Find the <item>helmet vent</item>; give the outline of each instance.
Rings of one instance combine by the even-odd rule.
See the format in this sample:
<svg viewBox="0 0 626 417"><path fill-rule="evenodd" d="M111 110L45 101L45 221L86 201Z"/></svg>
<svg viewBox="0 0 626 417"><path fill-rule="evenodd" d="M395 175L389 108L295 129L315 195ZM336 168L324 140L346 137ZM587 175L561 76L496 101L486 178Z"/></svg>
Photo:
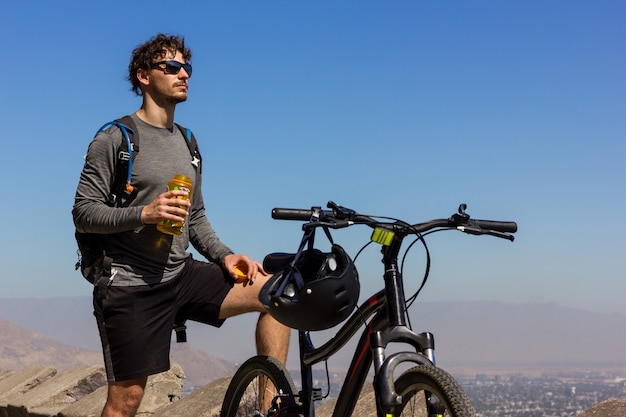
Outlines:
<svg viewBox="0 0 626 417"><path fill-rule="evenodd" d="M283 295L287 297L292 298L296 295L296 291L295 287L293 283L288 283L285 288L283 292Z"/></svg>
<svg viewBox="0 0 626 417"><path fill-rule="evenodd" d="M352 305L351 307L350 303L346 302L347 303L343 303L338 309L338 312L341 312L347 309L350 309L351 312L352 308Z"/></svg>
<svg viewBox="0 0 626 417"><path fill-rule="evenodd" d="M342 296L346 293L346 288L343 286L339 288L335 291L335 296L338 298Z"/></svg>

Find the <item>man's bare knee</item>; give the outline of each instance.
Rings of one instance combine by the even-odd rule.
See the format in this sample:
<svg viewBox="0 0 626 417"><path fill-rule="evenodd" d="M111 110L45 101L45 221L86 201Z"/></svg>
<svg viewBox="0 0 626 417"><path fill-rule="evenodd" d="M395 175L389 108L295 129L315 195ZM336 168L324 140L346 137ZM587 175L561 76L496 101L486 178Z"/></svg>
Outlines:
<svg viewBox="0 0 626 417"><path fill-rule="evenodd" d="M248 284L244 285L240 284L236 284L230 291L224 300L220 309L220 319L227 318L246 313L255 312L265 312L265 310L258 298L259 291L263 283L258 281L253 284Z"/></svg>

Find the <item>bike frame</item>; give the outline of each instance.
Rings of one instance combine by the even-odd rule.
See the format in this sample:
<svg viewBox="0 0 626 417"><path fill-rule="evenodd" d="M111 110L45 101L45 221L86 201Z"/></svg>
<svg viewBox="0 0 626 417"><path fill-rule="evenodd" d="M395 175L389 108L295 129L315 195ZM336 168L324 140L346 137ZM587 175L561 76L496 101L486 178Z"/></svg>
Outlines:
<svg viewBox="0 0 626 417"><path fill-rule="evenodd" d="M407 326L407 316L402 277L398 267L398 255L403 240L406 234L398 227L391 243L382 249L383 256L385 288L372 296L360 306L348 319L333 338L318 348L314 347L308 331L299 331L300 365L302 380L302 390L299 395L304 417L315 417L314 401L320 397L314 394L312 366L328 359L343 347L357 332L362 325L367 322L366 328L361 335L335 406L333 417L344 417L352 414L372 363L374 363L374 387L378 417L392 416L395 406L401 404L401 399L394 391L394 369L402 363L409 362L419 365L435 365L434 350L434 336L428 332L417 334ZM403 343L411 345L415 350L395 353L387 357L385 350L389 343Z"/></svg>

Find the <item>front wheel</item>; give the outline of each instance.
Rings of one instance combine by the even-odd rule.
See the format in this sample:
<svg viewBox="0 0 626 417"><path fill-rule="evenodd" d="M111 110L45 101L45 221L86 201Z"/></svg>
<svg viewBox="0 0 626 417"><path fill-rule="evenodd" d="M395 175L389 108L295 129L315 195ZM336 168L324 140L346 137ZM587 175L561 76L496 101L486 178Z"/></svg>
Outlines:
<svg viewBox="0 0 626 417"><path fill-rule="evenodd" d="M427 365L422 365L410 369L403 373L395 382L395 389L397 394L402 396L402 405L397 407L393 417L475 417L476 413L468 397L456 380L443 369Z"/></svg>
<svg viewBox="0 0 626 417"><path fill-rule="evenodd" d="M241 365L234 375L227 389L222 406L220 417L264 417L279 416L281 410L295 407L294 390L294 384L290 376L284 367L277 359L267 356L256 356L249 359Z"/></svg>

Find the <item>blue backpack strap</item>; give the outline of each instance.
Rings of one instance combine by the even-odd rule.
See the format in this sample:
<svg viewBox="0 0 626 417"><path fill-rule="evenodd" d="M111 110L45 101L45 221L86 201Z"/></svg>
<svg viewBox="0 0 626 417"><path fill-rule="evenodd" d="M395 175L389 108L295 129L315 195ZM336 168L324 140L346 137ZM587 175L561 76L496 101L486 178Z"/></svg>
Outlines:
<svg viewBox="0 0 626 417"><path fill-rule="evenodd" d="M133 161L135 155L139 150L139 138L136 134L136 126L129 115L124 117L104 124L98 131L99 133L111 126L117 126L122 133L122 140L116 156L116 160L114 178L109 197L109 202L112 206L118 203L119 197L122 193L133 194L134 188L131 184Z"/></svg>
<svg viewBox="0 0 626 417"><path fill-rule="evenodd" d="M127 163L127 171L126 180L123 189L126 193L132 193L134 188L131 184L133 162L139 150L139 136L137 128L132 118L128 115L114 121L116 124L121 129L124 139L122 143L122 148L118 154L118 160Z"/></svg>
<svg viewBox="0 0 626 417"><path fill-rule="evenodd" d="M180 125L176 123L176 125L183 135L185 137L187 145L192 156L192 160L191 162L194 167L201 173L201 157L198 146L197 141L191 130Z"/></svg>

